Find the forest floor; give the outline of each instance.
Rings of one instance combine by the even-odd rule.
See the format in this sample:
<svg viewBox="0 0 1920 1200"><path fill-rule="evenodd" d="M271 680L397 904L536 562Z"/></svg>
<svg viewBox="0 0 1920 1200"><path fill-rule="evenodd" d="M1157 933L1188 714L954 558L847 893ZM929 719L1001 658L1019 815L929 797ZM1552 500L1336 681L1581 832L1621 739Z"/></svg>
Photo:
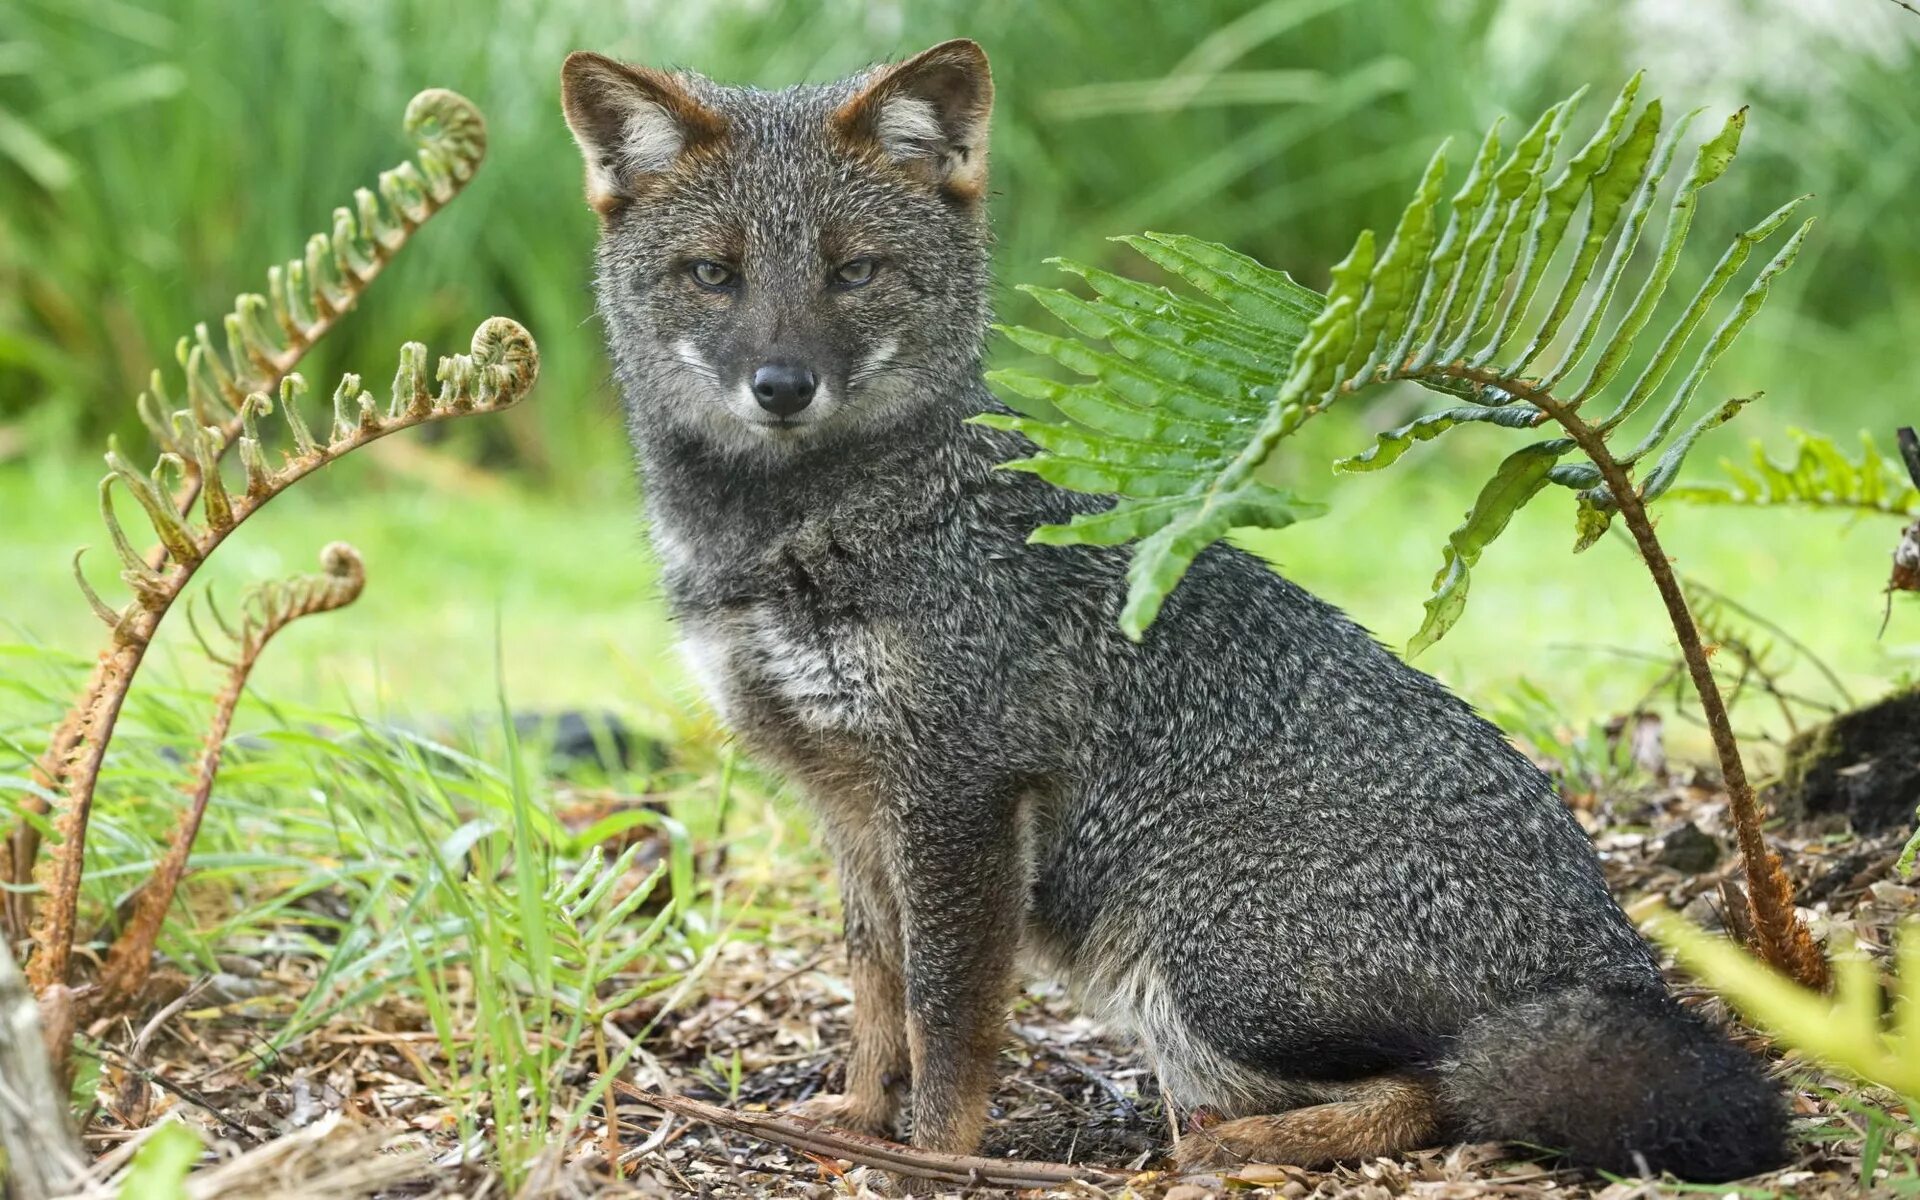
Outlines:
<svg viewBox="0 0 1920 1200"><path fill-rule="evenodd" d="M863 1176L846 1164L755 1141L622 1099L610 1126L603 1103L575 1123L564 1116L598 1077L602 1062L580 1061L553 1106L553 1126L525 1178L508 1181L476 1165L465 1147L492 1131L462 1126L426 1084L446 1069L430 1012L411 999L360 1008L273 1056L263 1052L268 1034L319 970L311 958L221 959L221 970L116 1027L95 1030L106 1069L85 1136L104 1180L154 1128L177 1119L197 1128L225 1165L193 1175L191 1196L827 1196L863 1194ZM1786 1169L1739 1184L1708 1188L1583 1175L1496 1145L1457 1146L1318 1172L1283 1166L1250 1168L1234 1177L1174 1179L1156 1171L1172 1133L1149 1062L1133 1047L1095 1027L1054 987L1034 985L1016 1003L983 1155L1104 1166L1133 1176L1121 1187L1078 1184L1028 1195L1206 1197L1642 1197L1692 1193L1815 1197L1920 1195L1915 1126L1892 1097L1871 1097L1790 1060L1774 1066L1793 1098L1796 1158ZM634 1084L753 1112L771 1111L830 1087L850 1017L850 995L816 856L799 854L771 884L770 911L784 904L816 910L761 937L721 939L679 993L642 1002L606 1021L600 1054L628 1048ZM1712 927L1720 924L1722 886L1738 879L1722 792L1681 778L1617 795L1573 794L1568 801L1593 837L1617 896L1637 901L1654 897ZM1784 832L1777 842L1819 932L1847 931L1872 953L1886 954L1895 922L1920 914L1920 881L1900 881L1893 868L1905 831L1870 839L1805 827ZM1733 1023L1721 1003L1675 976L1681 997L1718 1021ZM1766 1050L1759 1036L1735 1027L1742 1042Z"/></svg>

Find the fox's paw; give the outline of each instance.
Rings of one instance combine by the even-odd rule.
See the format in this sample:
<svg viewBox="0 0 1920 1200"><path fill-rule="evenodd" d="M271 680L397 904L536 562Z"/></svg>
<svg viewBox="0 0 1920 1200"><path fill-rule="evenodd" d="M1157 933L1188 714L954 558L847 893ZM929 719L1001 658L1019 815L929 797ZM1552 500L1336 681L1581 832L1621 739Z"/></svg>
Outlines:
<svg viewBox="0 0 1920 1200"><path fill-rule="evenodd" d="M789 1106L786 1110L789 1114L814 1120L840 1129L878 1137L892 1137L894 1118L891 1104L883 1099L877 1102L850 1094L821 1094Z"/></svg>

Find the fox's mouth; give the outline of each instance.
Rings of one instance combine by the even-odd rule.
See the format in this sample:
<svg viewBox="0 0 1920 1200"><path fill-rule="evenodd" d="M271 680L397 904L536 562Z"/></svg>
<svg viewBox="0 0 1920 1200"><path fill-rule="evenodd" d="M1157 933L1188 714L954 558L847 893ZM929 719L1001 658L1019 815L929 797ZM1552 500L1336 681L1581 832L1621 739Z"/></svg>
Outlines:
<svg viewBox="0 0 1920 1200"><path fill-rule="evenodd" d="M796 436L818 422L803 415L788 417L761 415L746 415L740 417L741 421L760 435L775 438Z"/></svg>

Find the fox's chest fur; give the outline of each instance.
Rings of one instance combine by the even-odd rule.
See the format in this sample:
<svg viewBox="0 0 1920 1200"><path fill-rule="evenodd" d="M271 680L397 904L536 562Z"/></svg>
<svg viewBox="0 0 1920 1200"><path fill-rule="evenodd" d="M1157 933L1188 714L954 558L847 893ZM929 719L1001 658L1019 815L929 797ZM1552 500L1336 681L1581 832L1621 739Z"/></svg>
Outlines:
<svg viewBox="0 0 1920 1200"><path fill-rule="evenodd" d="M743 563L706 541L690 538L679 544L703 547L697 553L668 556L667 584L679 618L680 650L694 681L725 724L754 750L777 758L790 767L816 768L807 758L825 754L843 765L851 753L882 740L913 683L914 656L907 652L908 640L889 616L853 599L834 580L853 566L829 535L785 541Z"/></svg>
<svg viewBox="0 0 1920 1200"><path fill-rule="evenodd" d="M821 620L775 601L746 603L684 619L679 650L708 703L735 730L750 738L755 730L783 727L804 734L857 735L874 723L894 664L884 635L867 622L851 618Z"/></svg>

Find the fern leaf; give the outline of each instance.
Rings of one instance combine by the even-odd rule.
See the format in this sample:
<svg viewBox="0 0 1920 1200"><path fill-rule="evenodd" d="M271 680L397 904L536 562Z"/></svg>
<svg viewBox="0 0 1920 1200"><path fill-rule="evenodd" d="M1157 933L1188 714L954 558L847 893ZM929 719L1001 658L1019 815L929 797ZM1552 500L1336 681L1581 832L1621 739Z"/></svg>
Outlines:
<svg viewBox="0 0 1920 1200"><path fill-rule="evenodd" d="M1071 488L1121 496L1113 510L1043 530L1036 540L1107 545L1138 538L1122 626L1137 638L1198 552L1241 522L1277 527L1307 517L1318 507L1260 483L1281 444L1308 419L1344 398L1390 382L1411 381L1465 401L1380 434L1373 447L1334 464L1340 472L1382 469L1419 445L1467 424L1526 430L1554 420L1571 435L1525 446L1502 461L1448 545L1413 651L1439 638L1464 612L1471 569L1520 508L1553 485L1575 491L1578 534L1587 542L1605 531L1615 500L1572 434L1606 440L1637 424L1631 449L1606 453L1628 468L1651 462L1636 490L1647 501L1670 492L1691 449L1752 399L1727 400L1701 416L1690 411L1713 366L1752 319L1808 235L1802 222L1740 294L1676 383L1670 378L1752 253L1792 221L1805 198L1785 204L1740 234L1669 319L1654 320L1678 271L1701 192L1731 168L1745 125L1742 109L1695 149L1686 174L1666 201L1661 235L1644 278L1628 297L1618 294L1694 114L1665 129L1659 99L1640 104L1637 74L1564 161L1560 156L1581 95L1546 109L1504 153L1497 122L1481 141L1460 185L1446 199L1446 146L1432 156L1383 246L1366 230L1332 272L1324 299L1249 257L1190 238L1156 233L1120 239L1192 291L1169 290L1081 264L1057 263L1094 294L1036 288L1033 293L1075 336L1005 329L1012 341L1090 380L1067 385L1022 372L996 374L1000 387L1053 403L1065 422L999 421L1029 437L1039 453L1018 466ZM1607 416L1588 421L1581 407L1605 399ZM1559 395L1560 382L1584 366L1584 383ZM1564 277L1549 299L1542 289L1558 262ZM1629 384L1615 386L1631 361L1645 363ZM1871 486L1896 494L1876 465ZM1781 484L1762 470L1753 492Z"/></svg>
<svg viewBox="0 0 1920 1200"><path fill-rule="evenodd" d="M1673 486L1668 494L1690 503L1756 507L1783 506L1870 512L1901 516L1920 516L1920 492L1901 469L1883 455L1869 432L1861 432L1861 460L1853 463L1829 438L1798 429L1788 430L1798 447L1792 462L1778 465L1769 456L1763 443L1757 440L1751 445L1751 471L1732 461L1721 462L1727 483Z"/></svg>
<svg viewBox="0 0 1920 1200"><path fill-rule="evenodd" d="M1425 619L1409 646L1410 657L1438 641L1464 612L1472 569L1487 546L1503 532L1515 513L1547 485L1549 471L1573 446L1566 438L1528 445L1506 457L1482 489L1464 521L1449 535L1442 567L1435 580L1433 594L1425 603Z"/></svg>
<svg viewBox="0 0 1920 1200"><path fill-rule="evenodd" d="M1473 422L1494 424L1512 428L1528 428L1537 425L1544 415L1528 404L1507 407L1465 406L1430 414L1378 435L1375 446L1358 455L1337 460L1334 465L1335 471L1348 472L1379 470L1394 463L1418 442L1428 441L1459 424Z"/></svg>

